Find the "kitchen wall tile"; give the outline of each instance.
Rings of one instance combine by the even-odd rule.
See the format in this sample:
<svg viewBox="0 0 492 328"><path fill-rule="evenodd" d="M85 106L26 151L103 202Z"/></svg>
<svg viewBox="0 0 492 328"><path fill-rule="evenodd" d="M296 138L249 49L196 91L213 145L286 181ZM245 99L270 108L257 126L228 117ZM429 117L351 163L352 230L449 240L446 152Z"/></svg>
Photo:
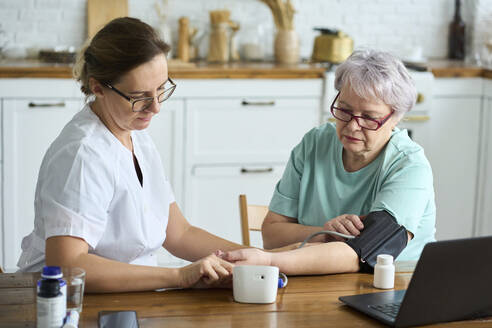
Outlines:
<svg viewBox="0 0 492 328"><path fill-rule="evenodd" d="M26 8L32 8L34 5L34 0L17 0L19 1L13 0L3 0L5 1L0 1L0 9L9 8L19 8L17 9Z"/></svg>
<svg viewBox="0 0 492 328"><path fill-rule="evenodd" d="M4 29L11 29L13 28L8 26L15 22L15 23L20 21L19 20L20 10L12 8L13 9L0 9L0 21Z"/></svg>
<svg viewBox="0 0 492 328"><path fill-rule="evenodd" d="M52 33L53 34L47 33L38 33L31 31L28 32L20 31L15 33L15 42L18 44L29 45L29 47L35 47L39 48L52 47L58 45L58 38L56 34Z"/></svg>
<svg viewBox="0 0 492 328"><path fill-rule="evenodd" d="M66 4L60 0L36 0L35 3L35 8L50 9L57 9L62 8L62 5Z"/></svg>
<svg viewBox="0 0 492 328"><path fill-rule="evenodd" d="M21 9L19 17L21 21L37 21L48 22L59 21L61 15L61 11L57 9L37 9L31 8L33 9Z"/></svg>

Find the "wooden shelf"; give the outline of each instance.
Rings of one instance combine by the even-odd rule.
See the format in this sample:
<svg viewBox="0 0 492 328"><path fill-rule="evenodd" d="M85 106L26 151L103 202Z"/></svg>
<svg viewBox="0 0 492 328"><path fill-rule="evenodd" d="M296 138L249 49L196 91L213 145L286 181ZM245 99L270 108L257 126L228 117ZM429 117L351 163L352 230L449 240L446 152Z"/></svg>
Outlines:
<svg viewBox="0 0 492 328"><path fill-rule="evenodd" d="M176 79L287 79L312 79L323 78L326 69L324 65L312 64L280 65L268 62L248 63L210 64L205 62L193 63L182 63L172 60L169 64L170 76ZM0 60L0 78L72 78L72 67L68 64L55 64L45 63L35 60L23 60L19 61L7 60ZM431 60L426 64L436 78L452 77L457 78L481 77L492 78L492 70L465 64L461 61L441 60Z"/></svg>
<svg viewBox="0 0 492 328"><path fill-rule="evenodd" d="M302 64L283 66L272 63L242 63L220 64L196 63L178 63L171 61L169 65L169 72L172 77L176 79L246 79L251 78L278 79L301 78L312 79L323 78L325 71L325 67L318 65ZM72 78L72 67L68 64L48 64L33 60L17 61L8 61L4 60L0 62L0 78Z"/></svg>

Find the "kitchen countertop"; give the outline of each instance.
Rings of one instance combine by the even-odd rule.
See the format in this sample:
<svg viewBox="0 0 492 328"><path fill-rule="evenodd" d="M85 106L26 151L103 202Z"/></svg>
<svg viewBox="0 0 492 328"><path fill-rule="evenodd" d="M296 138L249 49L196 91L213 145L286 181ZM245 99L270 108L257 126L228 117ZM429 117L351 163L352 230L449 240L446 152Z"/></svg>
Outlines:
<svg viewBox="0 0 492 328"><path fill-rule="evenodd" d="M263 62L259 63L241 63L219 64L209 64L205 62L195 63L179 63L172 61L169 65L170 74L173 78L180 79L205 79L224 78L237 79L260 78L272 79L303 78L311 79L316 78L322 78L327 66L316 64L278 65L274 63ZM0 78L72 78L72 69L70 64L63 64L43 63L37 60L0 60ZM451 77L479 77L492 78L492 69L486 69L479 67L468 65L461 61L441 60L430 60L427 64L428 69L433 73L436 78Z"/></svg>
<svg viewBox="0 0 492 328"><path fill-rule="evenodd" d="M492 69L479 67L472 65L467 64L462 61L454 60L449 60L444 59L440 60L431 60L426 64L432 72L436 78L453 77L462 77L466 78L473 77L481 77L492 78Z"/></svg>
<svg viewBox="0 0 492 328"><path fill-rule="evenodd" d="M263 62L257 63L237 63L221 64L195 63L182 63L171 61L169 64L169 75L176 79L202 79L225 78L237 79L258 78L274 79L303 78L310 79L323 78L326 69L324 65L314 64L278 65L274 63ZM70 64L62 64L44 63L37 60L24 60L20 61L6 60L0 60L0 78L14 78L18 77L31 78L72 78L72 68Z"/></svg>

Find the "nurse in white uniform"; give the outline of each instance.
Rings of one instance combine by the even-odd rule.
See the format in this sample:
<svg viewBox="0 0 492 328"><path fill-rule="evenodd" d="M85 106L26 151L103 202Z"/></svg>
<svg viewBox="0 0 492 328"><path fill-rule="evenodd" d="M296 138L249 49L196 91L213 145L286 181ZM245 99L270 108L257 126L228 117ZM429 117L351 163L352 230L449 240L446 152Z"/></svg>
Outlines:
<svg viewBox="0 0 492 328"><path fill-rule="evenodd" d="M168 77L166 55L170 47L159 38L151 27L139 20L127 17L113 20L95 35L90 44L81 50L74 72L83 92L92 99L65 127L47 151L40 169L35 198L35 229L22 242L22 253L18 265L22 271L40 271L44 265L53 265L84 268L86 272L86 290L93 292L112 292L149 290L166 287L178 287L215 286L230 279L233 265L213 255L214 251L238 249L240 245L224 240L189 224L176 204L172 190L163 170L159 155L151 139L145 131L154 116L159 113L161 104L171 96L177 85ZM182 268L168 268L158 267L153 253L161 247L183 259L196 262Z"/></svg>

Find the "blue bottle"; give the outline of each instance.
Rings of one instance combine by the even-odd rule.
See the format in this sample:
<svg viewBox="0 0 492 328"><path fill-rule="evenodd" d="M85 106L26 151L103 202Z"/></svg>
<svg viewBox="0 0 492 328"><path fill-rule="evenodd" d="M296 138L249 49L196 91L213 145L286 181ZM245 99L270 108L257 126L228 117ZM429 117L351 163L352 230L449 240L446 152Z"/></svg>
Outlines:
<svg viewBox="0 0 492 328"><path fill-rule="evenodd" d="M66 306L64 303L65 296L60 292L60 283L58 279L41 279L38 286L39 288L37 295L37 313L36 328L59 328L63 325L63 321L66 313Z"/></svg>
<svg viewBox="0 0 492 328"><path fill-rule="evenodd" d="M67 285L66 281L62 278L63 276L61 268L58 266L44 266L41 274L41 278L37 283L37 293L39 293L40 289L41 282L42 280L51 279L55 279L59 281L60 291L63 296L63 301L64 307L66 310L67 292Z"/></svg>

